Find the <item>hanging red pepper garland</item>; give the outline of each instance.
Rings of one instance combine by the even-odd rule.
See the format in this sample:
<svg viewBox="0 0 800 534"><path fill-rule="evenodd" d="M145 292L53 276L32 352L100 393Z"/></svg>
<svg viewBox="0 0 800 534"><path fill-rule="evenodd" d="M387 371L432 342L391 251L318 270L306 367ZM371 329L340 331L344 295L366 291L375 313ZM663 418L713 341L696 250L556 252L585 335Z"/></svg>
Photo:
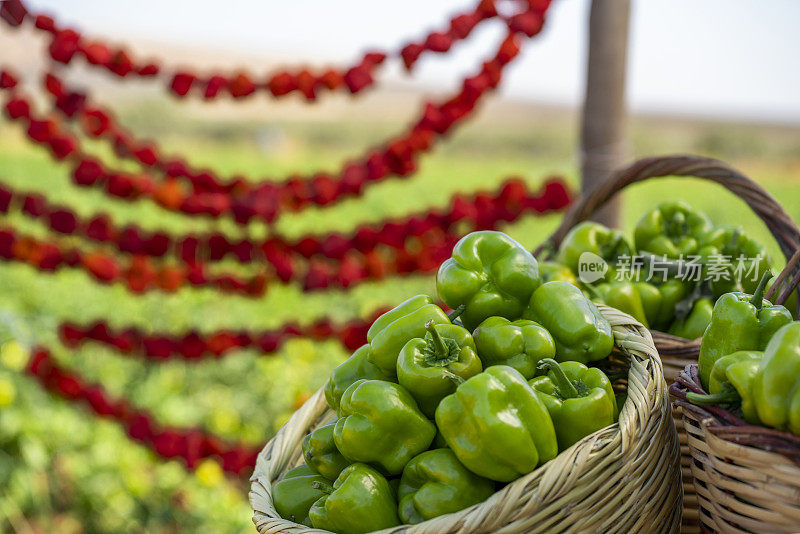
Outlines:
<svg viewBox="0 0 800 534"><path fill-rule="evenodd" d="M211 263L230 257L246 264L264 258L278 268L286 257L292 262L298 259L319 256L340 260L352 252L368 253L379 247L384 251L405 249L410 239L423 240L423 248L444 245L460 237L455 226L468 225L470 229L495 229L500 222L512 222L529 211L541 214L566 208L570 200L569 192L561 179L548 178L537 192L530 192L524 182L518 179L505 180L496 193L482 192L469 196L458 194L448 203L450 209L409 215L404 218L361 225L349 233L311 234L288 240L277 235L259 242L248 239L230 238L221 233L171 235L160 231L150 232L133 223L122 227L114 223L109 214L101 213L88 218L82 217L66 206L51 203L41 193L17 191L0 180L0 213L9 213L13 205L26 217L43 221L54 232L66 235L76 235L94 242L110 244L119 252L158 258L170 256L192 265L201 260Z"/></svg>
<svg viewBox="0 0 800 534"><path fill-rule="evenodd" d="M37 379L48 390L69 400L85 402L98 416L114 420L120 423L133 440L140 442L163 458L181 458L189 469L193 469L201 459L212 457L219 459L224 471L237 475L245 475L254 464L259 448L232 443L200 429L179 429L162 426L146 411L132 407L127 400L113 398L99 385L87 383L76 373L60 367L45 348L34 348L26 372Z"/></svg>
<svg viewBox="0 0 800 534"><path fill-rule="evenodd" d="M61 27L52 17L42 14L30 14L21 0L5 0L0 9L0 17L13 27L19 26L27 19L31 19L36 28L50 35L49 54L54 61L67 64L79 56L83 56L89 65L100 67L120 77L136 76L161 79L173 94L180 97L195 94L211 100L225 94L237 99L253 95L257 91L265 91L278 98L295 92L302 93L307 100L315 100L321 91L347 90L353 95L375 84L374 72L388 57L401 58L406 70L411 70L424 52L446 53L459 41L467 38L477 26L483 22L500 16L494 0L481 0L475 8L454 16L449 20L447 29L432 32L418 42L410 42L395 52L369 51L351 67L342 69L328 69L320 73L313 73L307 69L286 70L271 75L262 82L242 71L232 74L217 73L201 76L192 71L182 70L168 72L157 62L132 59L131 54L123 48L88 39L74 29ZM525 25L530 11L544 13L551 0L527 0L518 2L527 8L506 20L507 24Z"/></svg>
<svg viewBox="0 0 800 534"><path fill-rule="evenodd" d="M159 182L147 175L137 176L107 169L96 158L82 153L79 140L52 119L33 115L30 103L14 91L15 79L6 71L6 82L0 87L12 93L4 106L7 117L27 125L27 135L33 141L48 148L55 159L73 163L73 180L78 186L103 186L108 194L127 200L149 198L168 210L194 215L200 214L216 218L229 215L238 223L245 224L255 217L271 222L283 211L298 211L312 204L325 205L347 196L359 196L365 185L392 175L407 176L415 170L417 155L430 149L435 138L444 134L474 110L482 95L499 84L502 69L519 53L518 41L512 32L503 42L494 58L484 64L479 74L466 79L460 94L439 105L427 104L423 115L406 135L388 143L383 149L369 151L363 162L347 164L337 178L321 173L309 179L293 178L281 184L265 182L254 185L239 179L231 192L187 192L174 178Z"/></svg>
<svg viewBox="0 0 800 534"><path fill-rule="evenodd" d="M433 272L449 254L460 235L455 229L456 224L466 222L474 229L493 229L501 221L513 221L525 213L534 212L540 214L563 210L571 199L562 181L550 180L544 184L538 194L530 195L522 181L508 181L496 197L481 192L470 199L458 195L449 211L441 215L412 216L404 222L388 222L377 227L363 226L347 238L337 234L326 236L307 236L289 244L275 237L256 244L246 239L240 241L228 240L224 235L172 237L162 232L150 234L133 225L117 230L103 214L84 221L66 207L48 204L44 196L37 194L21 194L0 185L0 213L7 213L14 201L23 215L45 220L52 230L67 235L78 235L102 243L112 244L119 252L134 254L122 258L99 250L87 251L74 246L70 247L21 234L10 227L0 229L0 259L26 263L44 271L54 271L67 267L80 267L102 283L121 281L136 293L157 289L169 292L175 291L187 284L254 296L263 295L271 278L285 281L300 280L305 291L319 290L335 287L350 287L363 281L380 279L390 275ZM209 271L208 264L221 260L231 253L244 263L265 259L272 268L270 275L265 272L247 277L229 273L215 274ZM164 264L151 259L166 256L168 252L182 263ZM447 230L431 225L437 217ZM301 260L300 256L311 257L310 261ZM333 259L314 257L321 254Z"/></svg>
<svg viewBox="0 0 800 534"><path fill-rule="evenodd" d="M191 183L194 191L207 193L222 192L229 193L242 188L242 181L235 179L224 180L217 176L210 170L193 169L182 159L166 159L159 154L160 150L153 143L133 138L127 131L116 124L111 112L90 104L85 93L66 88L61 80L51 73L46 76L44 81L45 89L55 98L54 107L70 118L78 118L87 135L104 138L112 143L117 156L136 161L144 166L156 169L170 177L188 179ZM527 11L504 20L512 31L531 36L540 31L547 4L538 5L530 4ZM511 56L517 54L512 49L515 45L507 40L505 54ZM479 7L478 12L487 10Z"/></svg>
<svg viewBox="0 0 800 534"><path fill-rule="evenodd" d="M228 330L206 333L191 331L184 334L146 333L135 327L118 329L112 329L105 320L88 325L67 322L60 325L59 334L64 345L74 349L88 341L102 343L123 354L134 354L155 360L178 358L194 361L207 356L220 357L232 350L248 348L255 348L266 354L275 353L289 338L308 338L320 341L336 338L347 350L352 351L366 343L366 333L373 321L389 309L381 308L369 315L367 319L356 318L343 323L337 323L328 317L322 318L309 325L302 325L290 322L276 328L263 331Z"/></svg>
<svg viewBox="0 0 800 534"><path fill-rule="evenodd" d="M11 97L5 109L10 118L25 120L29 138L49 147L55 158L74 161L76 173L91 182L102 182L110 194L124 198L151 197L171 210L217 217L230 214L241 223L257 216L271 222L281 211L297 211L310 204L324 205L346 195L359 195L364 184L391 175L405 175L415 170L415 156L429 149L435 139L473 110L482 94L497 85L503 67L519 52L512 33L538 34L549 1L529 2L529 9L507 20L510 33L495 58L485 64L479 75L465 80L463 92L439 106L429 104L422 119L404 136L371 153L359 163L347 165L339 178L318 175L310 179L293 179L279 185L265 183L250 187L245 181L221 182L210 174L197 176L173 162L172 173L165 167L159 170L170 176L188 178L195 192L187 193L173 179L160 184L147 177L130 176L104 169L98 161L84 158L77 141L52 120L31 118L29 104L23 99ZM86 401L98 415L121 421L132 438L146 443L159 454L167 458L181 457L192 468L200 458L219 456L226 471L239 474L252 465L258 450L229 444L199 430L185 431L160 427L148 413L130 407L125 401L112 399L100 387L85 383L78 375L60 368L43 348L35 350L27 370L47 388L69 399ZM274 93L303 92L307 98L314 98L316 89L346 87L354 94L372 83L372 71L386 59L383 53L369 53L344 75L331 71L317 77L305 71L297 74L285 73L260 87L244 74L227 77L215 75L198 82L193 73L181 72L170 75L172 91L183 96L193 87L201 85L207 99L226 91L239 99L264 86ZM112 256L73 249L63 252L58 246L7 230L0 232L0 257L23 260L45 270L81 265L101 280L119 269ZM161 68L153 64L134 65L125 51L90 42L71 30L58 28L50 17L37 16L35 25L53 35L49 51L54 59L68 63L77 53L123 77L133 72L145 76L156 76ZM465 38L480 20L462 18L452 19L449 33L431 34L422 45L406 45L400 54L409 69L424 50L444 52L458 39ZM251 336L221 332L204 339L191 333L183 338L177 349L183 357L194 358L199 353L223 354L233 341L244 344ZM325 319L308 328L307 335L323 337L337 334L347 346L360 342L363 326L353 322L339 332ZM135 256L122 271L133 290L144 290L151 279L130 273L147 272L147 257ZM20 0L6 0L0 7L0 17L13 26L20 25L29 14ZM330 266L313 258L306 277L306 287L325 287ZM296 334L291 325L258 340L261 348L279 344L287 336ZM221 277L198 282L196 269L185 278L191 282L226 289L226 284L236 287L238 282ZM397 273L418 270L409 259L413 256L398 246ZM308 256L330 247L327 235L321 245L312 238L301 241ZM158 267L156 286L172 279L168 287L181 282L178 276L164 276L166 268ZM47 214L52 226L60 226L71 217L63 212ZM136 150L140 164L158 157L156 151ZM11 88L17 83L5 72L0 75L0 88ZM266 280L262 275L260 287L237 287L248 292L262 292ZM359 268L345 255L339 267ZM493 2L482 2L473 15L489 6L494 10ZM135 146L117 139L126 151ZM145 347L145 338L138 338L145 351L152 350ZM103 114L94 114L102 124ZM482 13L484 19L497 15ZM94 328L91 335L102 338ZM63 100L58 108L69 107Z"/></svg>
<svg viewBox="0 0 800 534"><path fill-rule="evenodd" d="M263 296L267 288L267 274L259 274L248 277L239 277L230 273L210 274L201 262L190 265L158 265L145 256L132 256L122 259L99 250L88 251L75 247L67 247L26 234L7 226L0 226L0 260L21 262L32 266L44 272L54 272L64 268L80 268L100 283L124 282L131 292L139 293L152 290L173 292L188 284L200 287L209 287L220 291L255 297Z"/></svg>

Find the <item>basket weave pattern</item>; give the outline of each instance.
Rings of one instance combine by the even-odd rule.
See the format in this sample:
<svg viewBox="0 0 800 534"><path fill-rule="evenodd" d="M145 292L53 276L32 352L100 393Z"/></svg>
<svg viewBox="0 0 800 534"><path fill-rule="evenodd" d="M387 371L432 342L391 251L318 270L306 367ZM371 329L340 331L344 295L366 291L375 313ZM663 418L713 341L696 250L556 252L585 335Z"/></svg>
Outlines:
<svg viewBox="0 0 800 534"><path fill-rule="evenodd" d="M629 316L605 305L598 307L611 324L617 349L630 363L627 385L629 398L620 411L619 422L583 439L543 466L504 487L487 500L457 513L445 515L417 525L402 525L381 532L418 534L477 533L502 532L508 534L528 532L678 532L681 518L681 489L678 442L670 410L661 364L648 330ZM317 426L333 418L321 389L300 408L260 453L251 482L250 500L254 513L253 519L259 533L325 533L280 518L272 503L272 485L280 475L301 461L300 443L304 435Z"/></svg>
<svg viewBox="0 0 800 534"><path fill-rule="evenodd" d="M706 527L716 532L733 533L759 532L800 533L800 437L772 429L750 425L719 407L693 405L685 401L685 392L690 391L702 392L696 365L689 365L669 390L683 410L683 420L693 461L692 467L699 504L699 519Z"/></svg>

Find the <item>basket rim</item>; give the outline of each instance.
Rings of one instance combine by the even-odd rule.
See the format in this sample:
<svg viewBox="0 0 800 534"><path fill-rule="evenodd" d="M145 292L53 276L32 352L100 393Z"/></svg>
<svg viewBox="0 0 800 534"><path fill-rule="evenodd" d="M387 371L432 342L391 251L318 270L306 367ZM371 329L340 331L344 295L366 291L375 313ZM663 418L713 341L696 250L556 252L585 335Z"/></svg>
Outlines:
<svg viewBox="0 0 800 534"><path fill-rule="evenodd" d="M706 432L737 446L753 448L789 460L800 468L800 437L791 433L763 426L748 423L728 410L716 405L704 406L695 405L687 400L686 394L690 391L702 394L706 393L701 384L697 364L689 364L669 387L669 391L674 403L682 408L685 417L690 416L698 421Z"/></svg>
<svg viewBox="0 0 800 534"><path fill-rule="evenodd" d="M497 491L485 501L456 513L444 515L416 525L400 525L385 532L444 532L456 522L465 530L464 521L476 527L480 524L469 519L480 511L491 510L493 516L510 512L503 497L519 499L526 491L551 490L557 492L553 499L571 491L569 483L579 476L564 478L553 470L569 470L569 465L585 465L586 461L600 462L591 469L597 470L614 461L613 454L601 454L604 449L612 446L627 451L635 450L639 433L637 426L646 424L667 435L664 442L671 442L672 447L659 447L659 454L670 456L659 469L672 470L671 476L661 476L667 496L659 517L667 529L676 530L680 523L682 492L678 441L671 415L661 363L649 331L627 314L604 305L597 306L610 323L615 337L615 347L630 358L628 377L629 395L620 412L619 421L585 438L561 453L554 459ZM260 452L251 480L249 499L254 512L253 520L259 532L321 533L326 531L305 527L280 518L271 506L271 484L294 463L286 458L298 460L300 441L307 430L333 416L320 389L299 409ZM607 511L612 516L619 512L619 502Z"/></svg>

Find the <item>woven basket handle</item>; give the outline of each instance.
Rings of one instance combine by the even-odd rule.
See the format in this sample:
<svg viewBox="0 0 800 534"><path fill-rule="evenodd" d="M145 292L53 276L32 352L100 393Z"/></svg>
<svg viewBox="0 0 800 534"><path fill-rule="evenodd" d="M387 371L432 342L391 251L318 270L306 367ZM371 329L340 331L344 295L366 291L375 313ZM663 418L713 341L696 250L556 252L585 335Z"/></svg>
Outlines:
<svg viewBox="0 0 800 534"><path fill-rule="evenodd" d="M533 252L537 257L545 250L556 251L569 230L579 223L586 220L626 186L652 178L665 177L696 177L718 183L743 200L762 220L775 238L787 260L787 265L779 281L774 284L773 289L785 280L789 281L775 302L782 303L800 282L800 256L794 258L800 247L800 229L777 201L761 186L740 172L721 161L711 158L688 155L676 155L640 159L617 171L591 191L576 200L553 235Z"/></svg>

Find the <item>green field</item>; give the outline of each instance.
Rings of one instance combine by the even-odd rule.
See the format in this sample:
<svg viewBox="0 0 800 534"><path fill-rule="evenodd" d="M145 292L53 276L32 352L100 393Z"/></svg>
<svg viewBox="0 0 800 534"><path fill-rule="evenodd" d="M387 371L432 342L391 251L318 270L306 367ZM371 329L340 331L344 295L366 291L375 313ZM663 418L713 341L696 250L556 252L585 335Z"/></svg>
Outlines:
<svg viewBox="0 0 800 534"><path fill-rule="evenodd" d="M207 331L223 328L269 328L290 320L309 322L326 314L343 321L421 292L433 292L432 276L415 276L359 285L351 291L304 293L294 285L274 285L265 298L257 300L188 288L169 296L156 293L133 297L121 286L100 286L78 270L45 275L23 265L2 263L0 273L0 531L33 532L247 532L252 529L245 484L223 477L214 461L205 462L196 473L188 473L176 462L161 462L147 450L128 440L116 424L100 421L76 406L53 398L20 373L28 346L40 343L52 348L60 362L155 414L165 424L202 426L223 436L257 445L266 442L306 394L322 386L330 369L347 355L336 342L288 341L277 354L266 355L251 351L230 354L227 358L199 363L168 362L150 366L91 344L74 353L60 346L55 331L62 319L85 322L106 318L115 326L133 325L178 333L192 327ZM452 193L493 189L502 177L521 174L532 186L549 174L561 174L577 184L576 120L572 113L526 107L515 113L488 110L422 160L420 173L406 180L389 180L370 187L364 197L282 218L276 228L286 236L348 230L360 223L446 206ZM255 120L211 121L161 104L125 108L122 113L135 131L162 139L166 147L225 173L241 172L251 176L280 176L292 171L309 172L319 168L335 169L338 163L403 125L377 118L348 122L320 120L299 122ZM796 220L800 218L800 129L782 127L642 118L632 122L632 152L638 156L684 152L700 153L724 159L753 177L777 197ZM144 202L129 204L71 185L66 169L51 162L44 152L27 144L16 125L0 121L0 180L21 189L38 190L86 215L102 210L112 212L116 222L180 231L220 228L231 234L263 235L266 229L255 224L243 230L230 223L211 223L163 212ZM716 224L741 224L766 243L780 265L779 252L763 224L738 200L718 186L694 180L667 179L636 186L624 194L623 223L628 230L641 212L662 200L681 198L706 211ZM559 216L529 217L504 229L532 249L558 225ZM5 221L44 236L44 227L13 214ZM276 148L264 148L264 132L288 140Z"/></svg>

